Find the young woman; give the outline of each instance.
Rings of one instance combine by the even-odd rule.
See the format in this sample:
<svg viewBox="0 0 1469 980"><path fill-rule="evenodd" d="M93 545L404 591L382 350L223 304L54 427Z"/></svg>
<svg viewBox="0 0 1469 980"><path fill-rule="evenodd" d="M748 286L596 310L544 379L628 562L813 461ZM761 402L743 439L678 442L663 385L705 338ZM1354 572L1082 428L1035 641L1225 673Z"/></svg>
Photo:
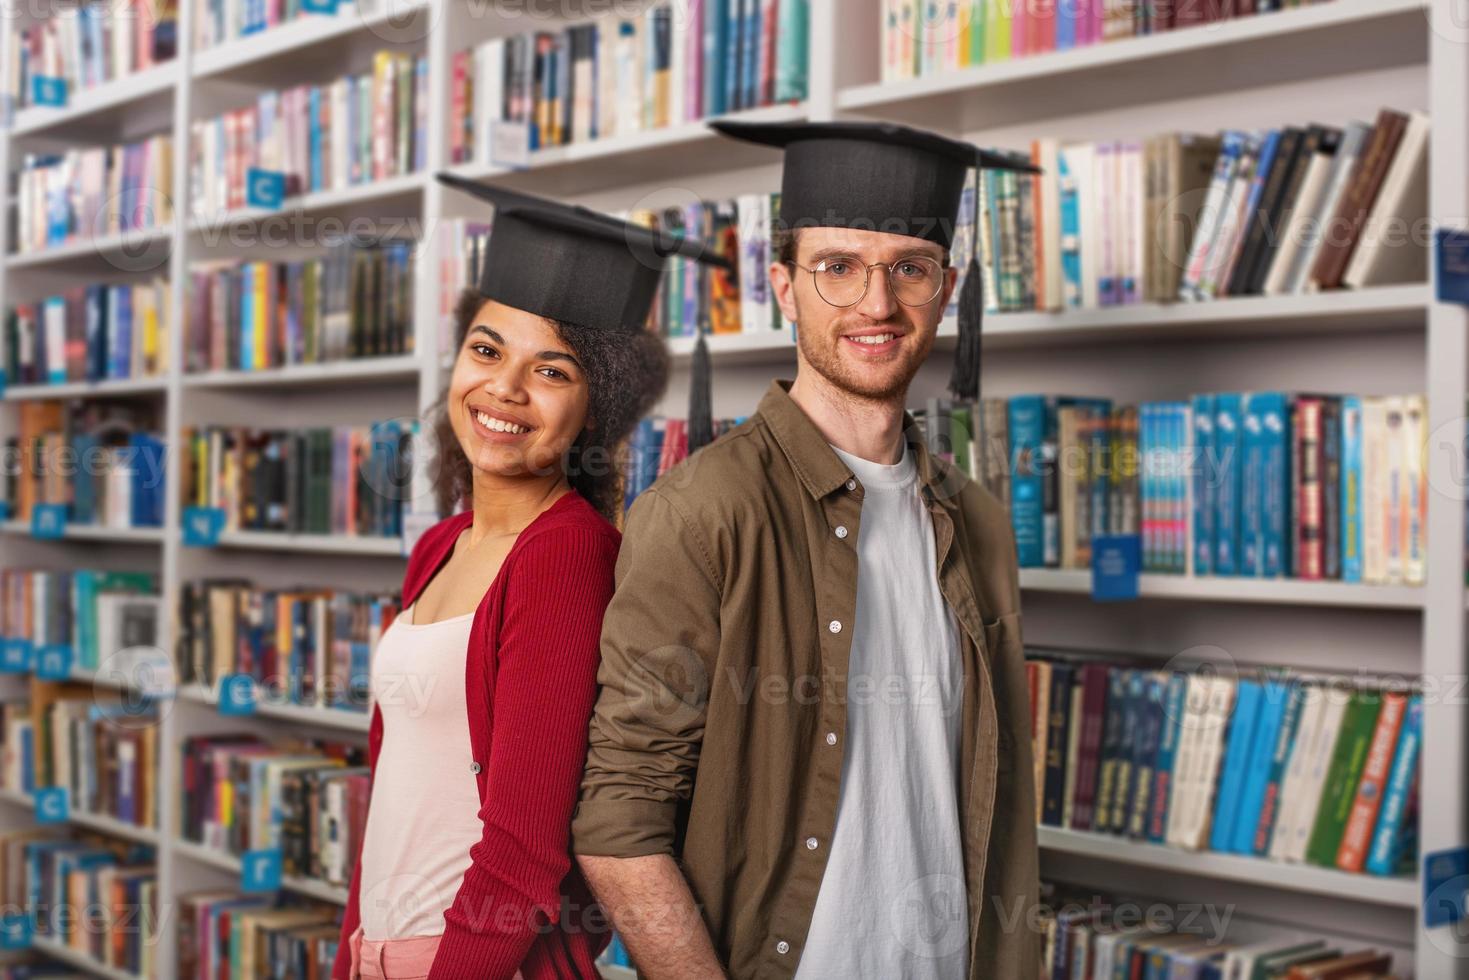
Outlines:
<svg viewBox="0 0 1469 980"><path fill-rule="evenodd" d="M430 528L412 550L402 590L403 610L380 639L371 667L370 796L366 828L352 880L333 976L494 980L591 978L608 934L569 853L569 829L586 753L588 725L596 694L599 632L621 536L611 522L621 505L616 451L665 386L667 367L662 342L642 328L665 256L675 251L700 259L702 249L591 212L440 177L498 205L479 289L465 292L456 309L457 352L438 424L440 510L464 509Z"/></svg>

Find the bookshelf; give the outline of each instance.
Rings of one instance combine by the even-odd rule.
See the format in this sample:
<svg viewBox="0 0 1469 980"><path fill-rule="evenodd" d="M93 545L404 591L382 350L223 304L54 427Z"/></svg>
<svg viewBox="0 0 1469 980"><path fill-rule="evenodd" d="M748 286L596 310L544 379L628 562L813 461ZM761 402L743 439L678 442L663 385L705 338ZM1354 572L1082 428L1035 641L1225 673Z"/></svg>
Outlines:
<svg viewBox="0 0 1469 980"><path fill-rule="evenodd" d="M21 402L37 398L122 397L157 401L169 444L187 424L317 425L427 412L447 375L438 351L438 221L476 215L475 205L429 178L447 163L450 63L456 49L528 28L526 21L453 0L363 0L334 17L313 16L207 50L192 50L194 3L183 0L176 60L79 94L64 108L20 111L0 134L0 157L11 170L25 152L168 132L175 144L172 223L2 260L0 300L8 308L76 283L167 274L172 295L167 374L160 378L87 384L10 386L0 401L0 434L9 434ZM878 0L811 0L808 99L745 112L758 119L886 118L1014 148L1049 134L1078 139L1369 117L1379 105L1428 110L1432 118L1430 214L1469 215L1469 125L1461 100L1469 85L1469 35L1446 0L1339 0L1171 34L1131 39L895 83L879 80ZM986 394L1065 390L1136 400L1242 387L1428 393L1430 487L1457 486L1469 381L1469 312L1436 301L1428 284L1361 291L986 317ZM1243 661L1291 662L1305 668L1464 676L1466 644L1462 496L1432 493L1426 587L1143 576L1141 605L1094 605L1085 573L1030 568L1022 573L1028 643L1169 654L1208 643ZM258 372L182 372L188 269L199 260L272 257L261 237L233 234L363 217L417 222L424 235L416 265L413 354ZM192 215L187 160L191 124L268 90L335 77L386 46L426 53L429 91L427 172L288 199L280 210L241 209L205 219ZM1469 961L1418 921L1422 884L1167 848L1042 827L1043 872L1058 878L1236 902L1259 920L1357 930L1407 956L1419 978L1469 978ZM241 575L267 587L313 584L395 590L404 568L398 540L237 532L212 549L185 548L180 533L178 456L167 454L165 527L130 532L71 527L61 542L33 541L20 521L0 524L6 564L66 566L86 561L161 569L164 610L174 610L183 582L204 575ZM687 125L536 152L526 170L461 163L454 171L612 211L631 208L669 192L714 198L777 187L779 155ZM185 737L232 730L292 731L365 742L367 719L345 711L262 704L253 720L219 716L213 691L184 687L162 717L158 867L163 904L188 890L237 884L239 860L180 838L178 748ZM770 380L794 367L793 338L778 333L711 337L716 416L747 415ZM1462 778L1425 780L1420 830L1424 854L1463 843L1469 823ZM1462 773L1469 730L1460 708L1439 702L1425 710L1424 772ZM913 403L943 393L955 324L943 323L935 356L914 382ZM691 339L671 340L675 371L660 413L684 415ZM30 798L0 794L0 826L25 825ZM173 977L177 917L165 917L158 976ZM293 879L285 889L340 904L343 890ZM43 950L94 976L118 976L64 948ZM105 821L73 815L74 822L108 831ZM8 231L0 222L0 255L9 255ZM163 645L172 648L173 623L165 619Z"/></svg>

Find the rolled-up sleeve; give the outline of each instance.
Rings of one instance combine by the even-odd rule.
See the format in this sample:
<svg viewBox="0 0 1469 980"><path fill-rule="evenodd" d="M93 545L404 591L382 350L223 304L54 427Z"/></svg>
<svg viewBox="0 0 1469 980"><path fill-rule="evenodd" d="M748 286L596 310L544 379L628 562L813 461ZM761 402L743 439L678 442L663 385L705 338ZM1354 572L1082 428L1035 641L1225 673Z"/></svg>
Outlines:
<svg viewBox="0 0 1469 980"><path fill-rule="evenodd" d="M572 851L582 855L633 857L673 852L679 809L692 793L704 728L709 688L719 645L720 577L705 536L673 497L652 488L639 496L629 511L616 570L616 589L603 621L598 699L590 724L588 757L572 831Z"/></svg>

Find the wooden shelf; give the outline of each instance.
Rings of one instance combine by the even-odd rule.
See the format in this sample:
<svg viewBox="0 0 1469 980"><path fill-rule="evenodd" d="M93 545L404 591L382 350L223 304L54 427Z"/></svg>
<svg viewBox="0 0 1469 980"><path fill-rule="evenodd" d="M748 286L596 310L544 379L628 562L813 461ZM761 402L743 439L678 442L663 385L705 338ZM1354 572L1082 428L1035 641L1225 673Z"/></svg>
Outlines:
<svg viewBox="0 0 1469 980"><path fill-rule="evenodd" d="M159 844L159 835L156 829L136 825L105 814L99 814L71 809L68 814L67 824L99 832L107 835L154 846ZM34 800L31 794L16 789L0 788L0 801L29 810L34 809Z"/></svg>
<svg viewBox="0 0 1469 980"><path fill-rule="evenodd" d="M301 48L322 48L365 32L383 41L422 39L427 33L426 19L430 14L431 0L358 0L356 6L343 5L336 15L303 15L290 22L193 53L192 76L198 80L222 76L268 74L276 61L297 55Z"/></svg>
<svg viewBox="0 0 1469 980"><path fill-rule="evenodd" d="M165 101L170 98L181 74L177 59L153 66L112 81L68 93L67 103L64 107L32 106L19 110L15 115L11 130L12 138L38 135L55 136L79 126L97 124L99 116L116 114L141 102Z"/></svg>
<svg viewBox="0 0 1469 980"><path fill-rule="evenodd" d="M187 225L192 233L203 236L226 229L299 213L333 211L366 205L381 206L391 201L415 198L421 194L425 179L422 173L413 173L342 188L313 192L284 199L281 209L273 210L248 207L233 209L210 215L193 216Z"/></svg>
<svg viewBox="0 0 1469 980"><path fill-rule="evenodd" d="M67 523L65 527L63 540L81 540L119 543L158 544L164 541L164 528L147 527L135 528L117 528ZM31 536L31 526L29 522L16 519L0 522L0 531L14 535Z"/></svg>
<svg viewBox="0 0 1469 980"><path fill-rule="evenodd" d="M168 384L166 377L144 377L142 378L114 379L91 381L16 385L5 387L3 398L8 401L156 396L165 392Z"/></svg>
<svg viewBox="0 0 1469 980"><path fill-rule="evenodd" d="M224 370L187 374L182 378L185 388L223 388L302 387L377 382L392 379L416 382L419 371L419 359L412 354L337 360L325 363L292 365L255 371Z"/></svg>
<svg viewBox="0 0 1469 980"><path fill-rule="evenodd" d="M154 272L163 275L167 270L167 257L172 241L172 227L167 225L118 232L47 249L11 254L4 260L10 270L48 268L53 266L84 265L111 272Z"/></svg>
<svg viewBox="0 0 1469 980"><path fill-rule="evenodd" d="M1207 851L1193 852L1101 834L1068 830L1050 826L1037 827L1041 849L1057 854L1081 856L1198 877L1260 885L1295 892L1341 898L1373 905L1414 909L1420 898L1417 879L1384 877Z"/></svg>
<svg viewBox="0 0 1469 980"><path fill-rule="evenodd" d="M1398 585L1371 585L1326 581L1310 581L1282 578L1204 577L1158 574L1142 574L1139 583L1140 598L1218 602L1384 609L1422 610L1426 591L1420 586ZM1090 595L1092 574L1087 570L1036 568L1021 568L1019 585L1026 591L1068 593Z"/></svg>
<svg viewBox="0 0 1469 980"><path fill-rule="evenodd" d="M239 875L241 870L241 860L238 856L220 851L191 841L177 839L171 842L172 849L181 856ZM318 880L283 874L281 881L281 889L338 905L346 905L349 889L344 886L335 886Z"/></svg>
<svg viewBox="0 0 1469 980"><path fill-rule="evenodd" d="M37 936L32 938L32 948L38 953L65 963L92 976L107 978L111 980L141 980L135 974L107 966L90 956L75 950L48 936Z"/></svg>
<svg viewBox="0 0 1469 980"><path fill-rule="evenodd" d="M254 712L258 716L272 718L310 726L365 734L369 730L370 716L368 712L349 709L257 701ZM217 694L203 685L195 683L180 687L179 698L214 708L218 703Z"/></svg>

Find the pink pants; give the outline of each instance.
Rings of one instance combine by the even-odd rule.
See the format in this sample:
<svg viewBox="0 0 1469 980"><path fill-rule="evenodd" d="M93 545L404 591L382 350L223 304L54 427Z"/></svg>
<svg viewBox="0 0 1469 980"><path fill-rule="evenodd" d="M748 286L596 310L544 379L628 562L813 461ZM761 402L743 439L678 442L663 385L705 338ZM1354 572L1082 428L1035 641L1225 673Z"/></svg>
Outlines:
<svg viewBox="0 0 1469 980"><path fill-rule="evenodd" d="M353 980L420 980L428 976L442 936L420 936L393 940L369 941L364 939L360 924L349 939L350 965L349 977ZM514 980L523 980L523 974L518 970Z"/></svg>
<svg viewBox="0 0 1469 980"><path fill-rule="evenodd" d="M421 936L392 940L370 941L363 938L360 925L350 937L351 970L350 977L354 980L420 980L429 974L441 936Z"/></svg>

